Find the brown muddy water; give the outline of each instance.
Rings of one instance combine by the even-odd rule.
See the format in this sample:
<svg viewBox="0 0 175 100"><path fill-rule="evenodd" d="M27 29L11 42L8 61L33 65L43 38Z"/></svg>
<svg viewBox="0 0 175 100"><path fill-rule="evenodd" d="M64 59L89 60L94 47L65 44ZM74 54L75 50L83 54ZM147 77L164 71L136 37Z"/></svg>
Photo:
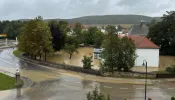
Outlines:
<svg viewBox="0 0 175 100"><path fill-rule="evenodd" d="M64 64L77 66L81 66L82 68L83 64L82 62L81 62L83 58L83 56L93 56L93 49L95 48L87 47L81 47L83 48L78 48L78 53L74 53L71 59L69 59L69 54L68 54L63 51L58 52L54 53L54 56L52 56L48 57L48 61L53 62ZM100 63L98 59L93 59L92 66L93 64L93 67L98 69L100 65Z"/></svg>

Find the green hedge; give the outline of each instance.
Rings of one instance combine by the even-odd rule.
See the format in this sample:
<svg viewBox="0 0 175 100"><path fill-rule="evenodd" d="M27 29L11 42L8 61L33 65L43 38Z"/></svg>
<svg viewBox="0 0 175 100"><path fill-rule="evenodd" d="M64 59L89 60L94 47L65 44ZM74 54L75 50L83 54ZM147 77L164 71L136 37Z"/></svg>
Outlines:
<svg viewBox="0 0 175 100"><path fill-rule="evenodd" d="M18 50L14 50L13 53L16 57L19 57L22 52Z"/></svg>

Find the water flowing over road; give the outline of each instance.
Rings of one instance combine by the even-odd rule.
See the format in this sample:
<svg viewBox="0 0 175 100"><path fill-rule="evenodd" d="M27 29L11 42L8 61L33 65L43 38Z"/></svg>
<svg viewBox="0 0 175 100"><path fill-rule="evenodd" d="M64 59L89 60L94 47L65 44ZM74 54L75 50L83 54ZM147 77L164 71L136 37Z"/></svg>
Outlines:
<svg viewBox="0 0 175 100"><path fill-rule="evenodd" d="M14 57L12 53L13 49L5 49L1 51L0 52L0 70L8 71L14 73L17 66L15 65L19 65L22 76L26 77L30 79L34 82L31 86L31 87L15 89L3 91L0 91L0 100L86 100L86 94L90 91L97 85L102 93L110 95L112 100L123 100L126 98L130 100L143 100L144 98L144 84L140 85L123 83L121 82L122 80L127 81L127 79L123 79L119 80L120 79L105 78L78 73L52 68L46 67L48 66L43 66L28 62L28 61L19 60L18 58ZM159 81L154 84L150 85L148 85L147 95L154 100L170 100L170 96L175 96L175 85L174 81L168 81L164 79L165 80L156 80ZM135 80L137 79L133 79L133 81Z"/></svg>

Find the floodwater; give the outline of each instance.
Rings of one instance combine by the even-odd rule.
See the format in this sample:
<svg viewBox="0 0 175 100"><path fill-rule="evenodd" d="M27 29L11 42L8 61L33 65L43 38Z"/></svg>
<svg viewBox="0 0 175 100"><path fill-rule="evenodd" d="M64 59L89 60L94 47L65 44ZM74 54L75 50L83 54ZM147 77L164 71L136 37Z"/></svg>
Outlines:
<svg viewBox="0 0 175 100"><path fill-rule="evenodd" d="M64 64L77 66L81 66L82 68L83 64L82 62L81 62L83 58L83 56L89 56L89 57L93 56L93 49L95 48L89 47L83 47L78 49L78 53L74 53L71 59L69 59L69 55L63 51L54 53L54 56L52 56L48 57L48 61L53 62ZM94 69L99 69L100 65L100 61L97 59L93 59L93 60L92 64ZM137 67L133 67L132 71L133 70L134 71L138 71L145 72L145 67L141 66ZM148 72L157 71L160 69L157 67L149 67L148 70Z"/></svg>
<svg viewBox="0 0 175 100"><path fill-rule="evenodd" d="M81 66L82 68L83 64L82 62L81 62L83 58L83 56L87 56L91 57L92 56L93 58L93 49L95 48L89 47L81 47L83 48L78 48L78 53L74 53L71 59L69 59L69 54L68 54L63 51L54 53L54 56L49 57L48 60L49 61L58 63L72 65L77 66ZM93 59L93 60L92 64L94 68L98 69L100 64L99 60L97 59Z"/></svg>
<svg viewBox="0 0 175 100"><path fill-rule="evenodd" d="M31 86L31 87L15 89L12 90L0 91L0 100L86 100L86 94L90 91L97 85L99 90L100 91L106 95L109 94L111 98L111 100L123 100L127 98L127 99L132 100L143 100L144 98L144 80L132 79L107 78L95 76L88 75L80 73L73 72L51 68L31 63L29 63L26 61L22 61L17 59L12 55L9 53L13 50L11 49L5 49L4 51L0 52L0 69L12 72L14 72L16 67L17 66L13 66L17 64L20 66L20 71L22 75L29 78L34 82ZM170 100L170 96L175 96L175 86L173 82L169 82L162 80L163 81L157 80L161 82L157 82L153 84L148 85L147 96L147 97L151 97L154 100ZM127 84L130 82L134 83L136 84ZM148 83L152 82L148 79ZM10 70L7 69L9 68Z"/></svg>

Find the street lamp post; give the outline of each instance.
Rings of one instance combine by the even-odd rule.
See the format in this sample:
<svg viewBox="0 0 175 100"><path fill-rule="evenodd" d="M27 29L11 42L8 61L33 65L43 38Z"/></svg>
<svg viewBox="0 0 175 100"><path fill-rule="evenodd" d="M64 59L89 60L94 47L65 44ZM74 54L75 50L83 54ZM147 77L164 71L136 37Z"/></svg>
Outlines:
<svg viewBox="0 0 175 100"><path fill-rule="evenodd" d="M145 82L145 100L146 100L147 95L147 61L145 60L143 60L143 65L144 67L145 65L146 69Z"/></svg>

